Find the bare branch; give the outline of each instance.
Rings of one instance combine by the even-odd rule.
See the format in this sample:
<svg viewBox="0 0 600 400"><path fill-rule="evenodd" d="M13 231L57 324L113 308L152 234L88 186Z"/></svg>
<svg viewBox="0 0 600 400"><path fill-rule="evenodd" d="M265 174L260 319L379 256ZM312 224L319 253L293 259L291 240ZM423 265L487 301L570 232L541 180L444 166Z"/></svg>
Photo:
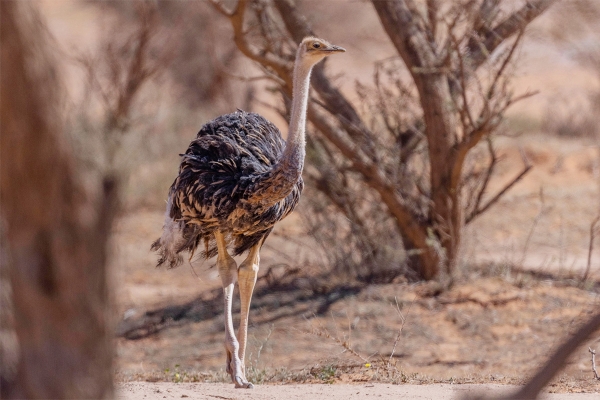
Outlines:
<svg viewBox="0 0 600 400"><path fill-rule="evenodd" d="M351 347L351 343L345 338L341 339L338 335L334 336L330 334L326 327L323 326L323 324L317 321L320 329L318 330L312 329L311 331L303 330L299 330L300 332L308 334L316 335L316 336L332 340L333 341L341 346L350 353L358 358L360 358L363 362L367 363L370 361L364 357Z"/></svg>
<svg viewBox="0 0 600 400"><path fill-rule="evenodd" d="M522 8L512 14L493 28L482 33L481 37L472 36L468 44L468 54L470 54L471 63L473 70L479 68L502 42L517 32L522 30L533 20L540 15L553 4L557 0L528 0ZM486 15L490 18L493 14L494 1L488 1L482 4L482 10L485 6Z"/></svg>
<svg viewBox="0 0 600 400"><path fill-rule="evenodd" d="M356 142L361 144L363 148L370 158L374 160L375 149L372 147L373 143L369 138L373 136L362 120L353 106L339 90L333 86L327 77L324 72L324 64L314 67L312 82L314 88L327 105L327 110L340 121L343 127L351 138Z"/></svg>
<svg viewBox="0 0 600 400"><path fill-rule="evenodd" d="M305 17L298 12L296 8L294 0L278 0L274 2L274 4L278 11L287 29L290 33L294 41L297 43L301 42L306 36L314 36L314 32L309 26L308 22Z"/></svg>
<svg viewBox="0 0 600 400"><path fill-rule="evenodd" d="M129 126L129 115L135 98L146 81L158 72L165 65L159 62L153 65L148 60L148 56L151 39L155 35L156 19L156 8L145 3L140 3L137 8L139 22L139 26L129 42L124 46L134 48L134 53L125 71L125 76L124 85L119 85L118 79L113 81L118 91L116 102L108 117L107 126L107 134L114 129L121 131L125 131ZM116 60L111 60L109 67L116 68L121 64ZM120 75L121 71L115 70L116 75ZM109 50L111 56L117 55ZM163 55L164 60L169 58Z"/></svg>
<svg viewBox="0 0 600 400"><path fill-rule="evenodd" d="M357 149L348 144L343 138L339 129L334 126L320 113L313 106L309 106L308 114L310 120L345 157L352 162L353 168L362 174L365 183L377 191L380 195L382 200L387 206L394 217L402 231L406 233L415 243L421 243L425 246L426 237L421 235L420 221L411 212L396 195L394 185L387 180L377 165L371 163L364 158Z"/></svg>
<svg viewBox="0 0 600 400"><path fill-rule="evenodd" d="M414 304L414 299L410 304L405 317L402 313L401 313L399 305L396 297L395 296L396 310L400 317L402 322L399 330L393 345L393 347L388 360L388 366L390 366L392 358L393 358L395 351L403 330L403 328L405 324L413 304Z"/></svg>
<svg viewBox="0 0 600 400"><path fill-rule="evenodd" d="M498 5L500 4L500 0L485 0L481 3L479 11L478 18L474 26L478 33L487 33L483 30L489 30L498 12Z"/></svg>
<svg viewBox="0 0 600 400"><path fill-rule="evenodd" d="M525 157L523 158L524 166L523 170L510 182L494 196L482 207L476 207L471 213L465 220L465 225L473 221L477 216L483 213L489 209L493 205L509 190L517 183L531 170L532 166ZM478 198L477 204L479 204L479 200ZM482 195L483 191L479 193Z"/></svg>
<svg viewBox="0 0 600 400"><path fill-rule="evenodd" d="M340 91L332 85L325 73L325 63L316 66L313 71L312 85L324 102L325 108L332 114L338 117L344 128L352 138L356 142L362 143L370 158L374 158L375 150L371 147L373 143L368 138L372 136L355 109L352 105ZM274 2L275 7L277 8L285 25L295 42L300 42L303 38L314 34L305 17L298 13L293 0L280 0Z"/></svg>
<svg viewBox="0 0 600 400"><path fill-rule="evenodd" d="M502 111L504 111L517 102L521 101L528 98L536 95L540 92L536 90L537 91L529 91L519 96L510 99L502 109Z"/></svg>
<svg viewBox="0 0 600 400"><path fill-rule="evenodd" d="M439 0L427 0L426 3L428 20L429 30L431 35L430 40L431 42L435 42L437 31L438 16L439 8Z"/></svg>
<svg viewBox="0 0 600 400"><path fill-rule="evenodd" d="M472 148L486 135L490 133L492 129L500 123L499 117L512 105L517 102L535 95L539 92L536 91L532 92L527 92L508 101L501 107L493 112L490 112L485 106L477 118L478 124L470 134L466 134L462 142L457 145L457 160L462 161L459 163L455 163L456 167L462 167L462 163L468 152ZM454 175L460 175L460 170L455 170Z"/></svg>
<svg viewBox="0 0 600 400"><path fill-rule="evenodd" d="M225 9L219 1L215 0L211 0L211 3L222 13L228 17L232 26L234 33L234 40L239 50L248 58L270 68L278 74L286 83L287 90L291 93L292 85L291 69L287 61L270 52L263 54L252 47L248 41L244 29L245 13L248 0L239 0L233 11L229 12Z"/></svg>
<svg viewBox="0 0 600 400"><path fill-rule="evenodd" d="M597 371L596 369L595 360L595 356L596 352L590 348L588 348L588 350L591 354L591 360L592 370L594 374L594 377L598 380L600 380L600 376Z"/></svg>
<svg viewBox="0 0 600 400"><path fill-rule="evenodd" d="M482 198L486 191L489 181L497 163L498 159L495 151L493 145L492 141L489 136L487 139L488 150L490 157L490 163L486 169L482 184L475 198L475 203L472 207L468 207L471 209L471 213L466 218L465 224L468 224L474 217L474 212L479 209L481 204ZM470 195L469 200L473 197Z"/></svg>
<svg viewBox="0 0 600 400"><path fill-rule="evenodd" d="M501 397L497 400L518 400L537 399L543 389L555 376L564 366L568 359L579 347L583 343L589 339L600 327L600 312L594 316L559 347L540 370L520 390L513 394ZM466 400L484 399L486 397L480 396L475 397L465 397Z"/></svg>
<svg viewBox="0 0 600 400"><path fill-rule="evenodd" d="M499 69L497 70L492 83L489 88L486 96L488 100L494 96L497 85L500 79L503 75L519 44L525 32L523 27L519 32L508 53L504 59Z"/></svg>
<svg viewBox="0 0 600 400"><path fill-rule="evenodd" d="M533 236L534 231L542 217L547 213L550 208L546 207L543 189L543 187L540 187L539 194L540 203L538 211L532 222L531 226L529 230L523 247L522 255L520 259L517 264L519 265L523 265L525 261L531 240Z"/></svg>
<svg viewBox="0 0 600 400"><path fill-rule="evenodd" d="M591 262L594 242L597 231L600 231L600 225L598 225L600 221L600 214L591 222L590 227L590 235L588 253L586 270L582 278L582 282L585 282L588 278L591 267Z"/></svg>
<svg viewBox="0 0 600 400"><path fill-rule="evenodd" d="M576 351L578 347L592 336L600 327L600 312L594 316L583 326L565 342L561 345L545 364L527 384L514 395L506 398L513 399L536 399L541 391L563 367L571 354Z"/></svg>
<svg viewBox="0 0 600 400"><path fill-rule="evenodd" d="M411 71L413 67L429 68L433 68L437 67L438 61L436 55L432 50L427 39L427 35L417 22L417 17L413 15L409 6L405 0L391 1L384 1L372 0L372 3L379 17L386 32L400 55ZM421 78L415 78L416 81Z"/></svg>
<svg viewBox="0 0 600 400"><path fill-rule="evenodd" d="M468 127L472 129L476 126L470 109L469 104L467 97L467 89L466 78L467 74L465 65L464 64L464 58L460 51L460 43L451 30L450 29L448 33L450 42L454 45L454 49L458 57L458 63L459 71L458 71L460 82L460 88L459 88L462 98L463 104L459 107L461 114L462 119L464 120L464 116L466 116L469 123Z"/></svg>

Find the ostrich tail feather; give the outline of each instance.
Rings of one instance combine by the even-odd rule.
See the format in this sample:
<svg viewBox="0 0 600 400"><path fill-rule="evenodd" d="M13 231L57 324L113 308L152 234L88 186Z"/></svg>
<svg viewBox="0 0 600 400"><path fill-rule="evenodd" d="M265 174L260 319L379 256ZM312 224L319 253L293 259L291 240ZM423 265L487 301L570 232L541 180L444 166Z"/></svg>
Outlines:
<svg viewBox="0 0 600 400"><path fill-rule="evenodd" d="M162 236L152 244L151 249L157 252L160 257L157 263L157 267L165 265L169 268L175 268L183 263L183 257L180 253L184 242L183 232L184 224L182 221L176 221L170 216L172 203L171 199L169 199L166 212Z"/></svg>

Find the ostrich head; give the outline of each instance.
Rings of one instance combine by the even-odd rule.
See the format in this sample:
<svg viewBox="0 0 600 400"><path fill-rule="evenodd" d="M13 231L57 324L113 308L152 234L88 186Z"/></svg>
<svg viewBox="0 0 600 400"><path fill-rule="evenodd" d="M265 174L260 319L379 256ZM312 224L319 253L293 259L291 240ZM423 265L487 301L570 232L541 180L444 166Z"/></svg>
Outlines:
<svg viewBox="0 0 600 400"><path fill-rule="evenodd" d="M297 59L302 60L302 64L307 67L311 67L324 58L334 53L345 52L344 48L332 44L322 39L314 37L305 37L298 48Z"/></svg>

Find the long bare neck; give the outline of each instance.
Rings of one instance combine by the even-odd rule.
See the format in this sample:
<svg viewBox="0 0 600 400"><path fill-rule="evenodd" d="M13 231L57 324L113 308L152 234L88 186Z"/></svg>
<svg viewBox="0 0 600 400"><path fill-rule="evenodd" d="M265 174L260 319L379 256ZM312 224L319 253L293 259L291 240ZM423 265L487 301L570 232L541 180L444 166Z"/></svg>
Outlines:
<svg viewBox="0 0 600 400"><path fill-rule="evenodd" d="M297 56L293 77L293 92L290 121L286 147L281 161L289 168L297 169L300 174L303 168L305 153L305 138L306 118L312 65L306 65L300 61Z"/></svg>
<svg viewBox="0 0 600 400"><path fill-rule="evenodd" d="M286 146L281 157L271 170L264 174L253 189L254 193L250 198L250 202L259 203L264 207L271 206L288 196L298 184L304 166L305 150L305 131L308 96L310 81L311 65L303 64L297 55L294 71L292 108Z"/></svg>

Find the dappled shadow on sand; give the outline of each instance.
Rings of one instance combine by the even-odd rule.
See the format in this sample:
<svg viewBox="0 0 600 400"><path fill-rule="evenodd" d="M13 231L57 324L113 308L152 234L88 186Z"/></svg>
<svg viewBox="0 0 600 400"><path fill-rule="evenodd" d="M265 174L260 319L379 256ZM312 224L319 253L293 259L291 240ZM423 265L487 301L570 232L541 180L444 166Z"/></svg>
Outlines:
<svg viewBox="0 0 600 400"><path fill-rule="evenodd" d="M307 314L321 315L327 313L331 306L338 301L357 294L366 286L357 284L335 283L323 276L306 276L297 268L286 268L277 272L273 269L269 269L266 274L258 279L251 306L255 325L269 323L292 315ZM131 340L142 339L156 334L166 329L191 323L204 321L222 317L224 310L222 289L218 288L203 293L194 300L181 304L168 306L148 311L139 317L127 318L118 323L115 335ZM233 306L234 317L239 315L239 299L236 295Z"/></svg>

